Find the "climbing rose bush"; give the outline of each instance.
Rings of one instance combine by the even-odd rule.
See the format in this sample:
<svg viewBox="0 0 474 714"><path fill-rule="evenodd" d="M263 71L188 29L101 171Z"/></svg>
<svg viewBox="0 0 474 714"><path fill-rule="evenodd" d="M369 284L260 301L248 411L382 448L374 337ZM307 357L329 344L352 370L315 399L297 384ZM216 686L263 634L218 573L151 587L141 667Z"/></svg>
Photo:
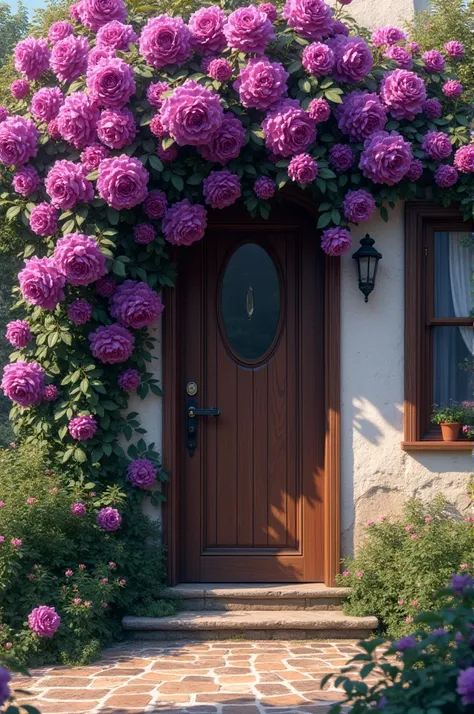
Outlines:
<svg viewBox="0 0 474 714"><path fill-rule="evenodd" d="M209 214L239 203L252 214L268 218L275 195L289 185L305 191L320 211L313 236L333 259L352 249L352 226L364 223L378 211L385 220L398 198L424 198L427 187L436 201L459 204L466 218L472 217L474 148L469 142L470 112L454 70L464 48L454 37L443 50L420 53L398 27L377 28L372 35L356 28L340 2L334 9L322 0L287 0L281 10L269 3L238 8L217 5L201 8L188 17L154 16L151 10L118 0L82 0L70 8L71 19L53 23L46 38L28 37L18 44L13 57L18 76L11 85L12 102L0 111L0 160L12 187L0 195L7 216L23 232L25 265L20 269L17 311L6 333L15 351L3 375L2 390L15 403L12 412L19 438L52 445L63 462L74 461L102 484L117 480L134 500L151 486L155 504L162 498L154 482L166 480L153 444L148 444L135 412L127 412L129 395L161 394L150 370L155 328L165 307L160 291L174 282L171 248L185 248L205 238ZM98 526L112 532L120 527L120 515L106 508L99 515Z"/></svg>

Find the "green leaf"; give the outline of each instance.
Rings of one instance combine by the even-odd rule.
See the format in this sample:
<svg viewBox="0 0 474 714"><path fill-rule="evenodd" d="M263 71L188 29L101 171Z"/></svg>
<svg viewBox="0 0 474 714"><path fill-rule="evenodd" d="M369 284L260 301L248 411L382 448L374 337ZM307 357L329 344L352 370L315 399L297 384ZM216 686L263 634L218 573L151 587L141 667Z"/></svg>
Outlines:
<svg viewBox="0 0 474 714"><path fill-rule="evenodd" d="M202 183L204 176L202 173L197 172L193 174L187 179L187 184L190 185L199 185Z"/></svg>
<svg viewBox="0 0 474 714"><path fill-rule="evenodd" d="M11 221L12 220L19 214L23 207L19 206L12 206L7 210L5 215L6 215L7 220Z"/></svg>
<svg viewBox="0 0 474 714"><path fill-rule="evenodd" d="M116 225L118 224L120 219L120 215L118 211L112 207L108 207L107 210L107 216L108 220L112 225Z"/></svg>
<svg viewBox="0 0 474 714"><path fill-rule="evenodd" d="M97 180L98 176L98 169L95 169L86 176L87 179L91 181Z"/></svg>
<svg viewBox="0 0 474 714"><path fill-rule="evenodd" d="M325 98L334 103L342 104L342 99L340 94L341 90L334 89L330 89L325 92Z"/></svg>
<svg viewBox="0 0 474 714"><path fill-rule="evenodd" d="M75 221L72 219L63 224L62 229L63 234L66 234L73 233L75 228Z"/></svg>
<svg viewBox="0 0 474 714"><path fill-rule="evenodd" d="M162 161L157 157L159 156L151 155L149 157L149 162L152 167L159 172L162 172L164 168Z"/></svg>
<svg viewBox="0 0 474 714"><path fill-rule="evenodd" d="M184 182L181 176L176 175L178 174L172 173L171 176L171 182L175 188L179 191L182 191L184 188Z"/></svg>
<svg viewBox="0 0 474 714"><path fill-rule="evenodd" d="M300 60L293 60L288 66L287 68L286 68L289 74L294 74L299 71L302 67L302 64Z"/></svg>
<svg viewBox="0 0 474 714"><path fill-rule="evenodd" d="M318 220L317 224L317 228L324 228L329 225L330 222L331 224L332 216L330 212L326 212L326 213L321 214Z"/></svg>
<svg viewBox="0 0 474 714"><path fill-rule="evenodd" d="M81 448L77 447L74 450L74 460L78 463L84 463L87 459L87 455Z"/></svg>
<svg viewBox="0 0 474 714"><path fill-rule="evenodd" d="M174 144L175 143L173 138L172 137L168 137L162 140L162 148L165 150L173 146Z"/></svg>

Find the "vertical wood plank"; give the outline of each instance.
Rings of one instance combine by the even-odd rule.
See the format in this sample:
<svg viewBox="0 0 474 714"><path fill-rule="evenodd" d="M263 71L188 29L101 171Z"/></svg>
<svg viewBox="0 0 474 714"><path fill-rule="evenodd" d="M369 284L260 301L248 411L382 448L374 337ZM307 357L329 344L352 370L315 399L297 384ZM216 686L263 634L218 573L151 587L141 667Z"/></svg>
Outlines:
<svg viewBox="0 0 474 714"><path fill-rule="evenodd" d="M254 411L253 386L253 370L238 366L237 371L237 512L237 545L242 546L253 546L253 485L254 481L253 458L254 445L253 440L253 424L257 416Z"/></svg>
<svg viewBox="0 0 474 714"><path fill-rule="evenodd" d="M198 395L199 404L203 407L218 407L217 371L217 352L218 328L216 316L218 307L216 290L218 270L217 265L216 243L218 236L215 231L210 231L207 236L205 294L206 303L205 308L206 321L203 333L205 337L205 355L204 384L200 385L200 391ZM203 481L204 501L203 511L205 531L205 539L204 548L211 548L217 546L217 515L219 508L217 492L217 447L220 436L218 419L214 418L200 419L200 426L205 432L205 456L204 469L201 477Z"/></svg>
<svg viewBox="0 0 474 714"><path fill-rule="evenodd" d="M253 457L254 488L253 501L254 505L253 512L253 531L254 535L253 546L258 547L265 547L268 542L268 433L269 426L267 409L268 399L268 365L263 366L253 370L254 389L254 408L253 431L254 448Z"/></svg>

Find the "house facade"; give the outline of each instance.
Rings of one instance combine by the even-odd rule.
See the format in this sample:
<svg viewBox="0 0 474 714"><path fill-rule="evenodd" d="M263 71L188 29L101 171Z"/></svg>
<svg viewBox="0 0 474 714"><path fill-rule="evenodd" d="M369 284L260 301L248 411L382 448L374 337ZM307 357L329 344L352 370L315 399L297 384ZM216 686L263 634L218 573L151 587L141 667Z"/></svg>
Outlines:
<svg viewBox="0 0 474 714"><path fill-rule="evenodd" d="M443 492L460 515L468 508L467 485L472 468L472 441L444 442L429 418L433 402L472 400L471 372L462 368L473 355L471 276L474 268L474 250L467 245L472 229L455 210L427 202L396 205L386 224L379 216L353 231L355 251L367 232L382 255L375 288L367 304L358 287L355 262L349 253L337 259L325 256L314 239L317 211L303 191L293 191L278 199L268 221L253 219L243 210L232 208L213 214L204 241L176 253L179 275L176 288L168 292L163 323L157 327L154 369L165 395L132 403L171 474L162 513L150 508L150 514L163 520L163 536L169 550L170 582L334 582L342 555L352 554L367 521L399 514L408 496L428 500ZM353 15L364 26L401 23L420 8L407 0L395 0L375 9L372 2L355 2Z"/></svg>

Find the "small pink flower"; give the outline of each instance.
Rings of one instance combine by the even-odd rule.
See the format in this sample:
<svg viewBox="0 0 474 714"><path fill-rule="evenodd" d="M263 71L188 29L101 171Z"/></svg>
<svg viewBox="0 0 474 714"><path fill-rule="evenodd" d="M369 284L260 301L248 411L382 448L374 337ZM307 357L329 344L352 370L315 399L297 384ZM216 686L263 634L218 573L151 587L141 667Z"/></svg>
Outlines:
<svg viewBox="0 0 474 714"><path fill-rule="evenodd" d="M371 527L375 525L374 521L369 520L368 522L367 520L366 527Z"/></svg>
<svg viewBox="0 0 474 714"><path fill-rule="evenodd" d="M4 501L0 501L0 509L6 506L6 503Z"/></svg>
<svg viewBox="0 0 474 714"><path fill-rule="evenodd" d="M342 573L342 576L346 577L350 576L350 571L346 570L345 569Z"/></svg>
<svg viewBox="0 0 474 714"><path fill-rule="evenodd" d="M65 576L67 577L71 577L73 575L73 571L71 569L67 569L65 572Z"/></svg>
<svg viewBox="0 0 474 714"><path fill-rule="evenodd" d="M425 523L431 523L433 521L433 517L429 516L425 518Z"/></svg>
<svg viewBox="0 0 474 714"><path fill-rule="evenodd" d="M406 601L404 599L400 599L399 598L398 603L400 606L404 605Z"/></svg>
<svg viewBox="0 0 474 714"><path fill-rule="evenodd" d="M460 565L460 569L462 570L466 570L469 569L469 565L465 563L464 563Z"/></svg>
<svg viewBox="0 0 474 714"><path fill-rule="evenodd" d="M7 649L11 649L13 647L13 643L11 642L6 642L4 646Z"/></svg>
<svg viewBox="0 0 474 714"><path fill-rule="evenodd" d="M28 573L26 577L31 581L35 580L36 576L32 573Z"/></svg>
<svg viewBox="0 0 474 714"><path fill-rule="evenodd" d="M73 603L76 605L80 605L82 603L82 599L80 597L76 597L73 599Z"/></svg>
<svg viewBox="0 0 474 714"><path fill-rule="evenodd" d="M124 579L120 579L119 582L119 584L123 586L127 584L125 583L128 582Z"/></svg>
<svg viewBox="0 0 474 714"><path fill-rule="evenodd" d="M90 608L92 606L92 602L90 601L84 601L84 605L86 608Z"/></svg>
<svg viewBox="0 0 474 714"><path fill-rule="evenodd" d="M58 492L58 488L56 487L54 487L50 489L49 492L52 495L56 495Z"/></svg>
<svg viewBox="0 0 474 714"><path fill-rule="evenodd" d="M36 503L37 501L37 499L32 497L29 497L27 500L27 504L30 505L32 505Z"/></svg>
<svg viewBox="0 0 474 714"><path fill-rule="evenodd" d="M86 569L86 565L85 564L81 564L78 566L81 571L82 569L82 571Z"/></svg>
<svg viewBox="0 0 474 714"><path fill-rule="evenodd" d="M379 521L381 523L385 522L386 521L386 517L384 516L380 516Z"/></svg>
<svg viewBox="0 0 474 714"><path fill-rule="evenodd" d="M19 548L22 546L22 540L17 538L12 538L11 541L12 546Z"/></svg>
<svg viewBox="0 0 474 714"><path fill-rule="evenodd" d="M410 536L412 540L416 541L420 539L420 538L417 534L413 534Z"/></svg>
<svg viewBox="0 0 474 714"><path fill-rule="evenodd" d="M0 536L0 543L4 543L5 542L5 538L4 536Z"/></svg>
<svg viewBox="0 0 474 714"><path fill-rule="evenodd" d="M408 525L407 525L405 529L407 533L409 533L413 531L414 530L414 526L410 524Z"/></svg>
<svg viewBox="0 0 474 714"><path fill-rule="evenodd" d="M362 571L358 571L357 573L356 571L356 576L359 580L360 579L363 577L363 573Z"/></svg>
<svg viewBox="0 0 474 714"><path fill-rule="evenodd" d="M413 617L408 616L408 617L405 618L405 622L410 623L414 622L413 621Z"/></svg>
<svg viewBox="0 0 474 714"><path fill-rule="evenodd" d="M108 607L108 603L107 602L103 602L102 605L104 609Z"/></svg>
<svg viewBox="0 0 474 714"><path fill-rule="evenodd" d="M411 605L414 607L418 607L419 603L419 601L415 599L411 601Z"/></svg>
<svg viewBox="0 0 474 714"><path fill-rule="evenodd" d="M104 583L104 584L109 582L108 578L107 577L103 577L105 578L102 578L102 583Z"/></svg>
<svg viewBox="0 0 474 714"><path fill-rule="evenodd" d="M108 564L109 569L113 570L117 567L115 562L110 561Z"/></svg>

